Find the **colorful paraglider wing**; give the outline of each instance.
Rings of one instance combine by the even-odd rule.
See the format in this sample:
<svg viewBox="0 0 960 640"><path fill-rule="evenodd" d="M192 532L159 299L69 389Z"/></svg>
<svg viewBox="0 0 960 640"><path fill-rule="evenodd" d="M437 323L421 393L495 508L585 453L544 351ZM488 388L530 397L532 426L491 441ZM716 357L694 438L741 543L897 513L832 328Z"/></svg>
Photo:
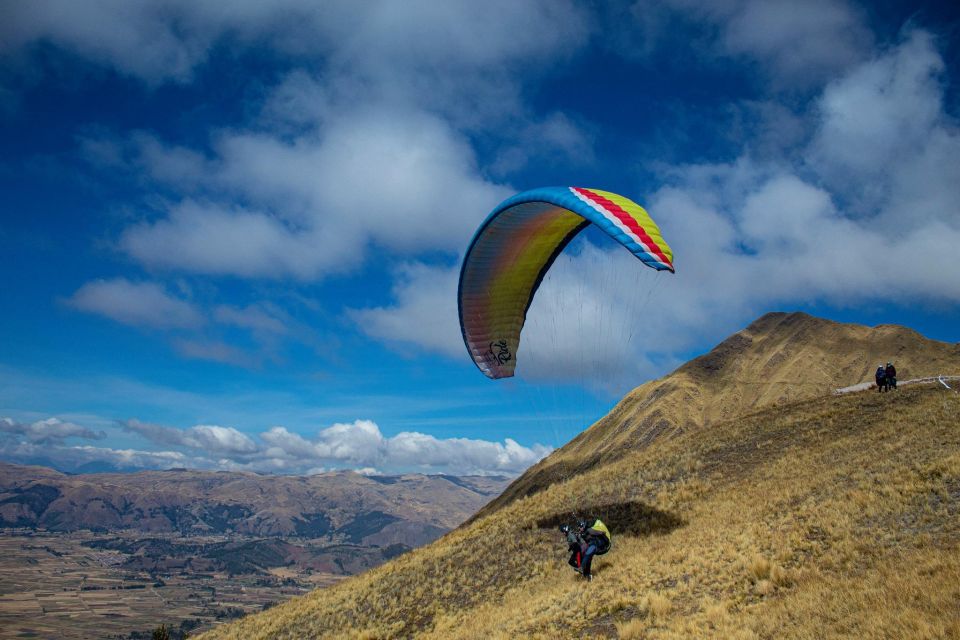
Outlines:
<svg viewBox="0 0 960 640"><path fill-rule="evenodd" d="M600 190L569 187L550 187L523 192L504 201L491 213L475 235L462 263L458 296L460 320L464 341L475 363L485 375L493 379L514 376L520 334L532 299L544 276L558 255L577 233L590 223L595 224L623 245L647 265L655 269L673 271L672 252L661 236L658 228L644 209L627 198Z"/></svg>

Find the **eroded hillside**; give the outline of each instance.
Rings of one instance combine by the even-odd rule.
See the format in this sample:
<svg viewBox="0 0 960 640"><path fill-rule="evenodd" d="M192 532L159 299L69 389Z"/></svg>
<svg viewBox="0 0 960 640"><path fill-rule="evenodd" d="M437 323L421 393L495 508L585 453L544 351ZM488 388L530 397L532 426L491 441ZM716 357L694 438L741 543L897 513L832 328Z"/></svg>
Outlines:
<svg viewBox="0 0 960 640"><path fill-rule="evenodd" d="M726 637L958 637L960 626L960 395L932 386L916 386L890 394L862 393L777 404L734 420L715 419L709 429L678 429L674 437L655 439L581 475L516 500L429 545L329 589L321 590L211 632L205 638L413 637L434 638L598 637L649 638ZM565 565L564 546L554 526L574 509L603 517L614 531L614 549L595 564L596 579L588 585Z"/></svg>

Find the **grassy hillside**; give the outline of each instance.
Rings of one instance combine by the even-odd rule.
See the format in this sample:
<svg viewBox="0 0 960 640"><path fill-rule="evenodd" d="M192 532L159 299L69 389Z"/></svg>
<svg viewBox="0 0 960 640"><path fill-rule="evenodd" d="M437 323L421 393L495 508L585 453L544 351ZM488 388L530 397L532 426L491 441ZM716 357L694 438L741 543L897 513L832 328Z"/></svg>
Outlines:
<svg viewBox="0 0 960 640"><path fill-rule="evenodd" d="M679 429L671 438L656 438L574 478L547 486L533 496L517 499L426 546L329 589L321 590L208 633L203 638L408 637L438 638L597 637L649 638L886 637L960 637L960 395L932 386L916 386L890 394L862 393L781 403L730 421L704 409L714 420L709 429ZM595 581L585 584L565 565L565 548L555 526L574 508L601 516L614 532L614 549L595 563ZM743 398L741 406L766 403L760 398Z"/></svg>
<svg viewBox="0 0 960 640"><path fill-rule="evenodd" d="M525 496L664 437L670 437L763 408L826 395L837 388L871 380L878 364L894 360L901 380L941 374L960 374L960 345L931 340L906 327L892 325L868 326L833 322L804 313L768 313L743 330L732 335L708 353L685 364L663 378L641 385L626 396L609 414L520 477L479 513L485 516L520 497Z"/></svg>

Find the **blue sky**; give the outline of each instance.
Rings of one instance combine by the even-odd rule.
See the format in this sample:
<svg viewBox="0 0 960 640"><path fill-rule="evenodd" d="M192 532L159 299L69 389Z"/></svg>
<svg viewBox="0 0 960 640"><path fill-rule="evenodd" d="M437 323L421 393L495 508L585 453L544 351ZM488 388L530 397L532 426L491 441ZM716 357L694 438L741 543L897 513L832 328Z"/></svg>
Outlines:
<svg viewBox="0 0 960 640"><path fill-rule="evenodd" d="M960 101L957 83L960 12L953 3L732 0L624 2L316 2L0 2L0 240L5 248L0 270L0 458L50 464L62 469L188 467L294 473L346 468L391 472L518 473L606 412L624 392L673 368L768 311L799 309L846 322L906 324L935 339L960 341ZM547 185L589 186L622 193L647 207L675 251L676 275L653 273L600 234L586 232L556 264L533 302L515 380L492 382L473 366L460 339L455 300L458 264L474 230L497 203L517 191Z"/></svg>

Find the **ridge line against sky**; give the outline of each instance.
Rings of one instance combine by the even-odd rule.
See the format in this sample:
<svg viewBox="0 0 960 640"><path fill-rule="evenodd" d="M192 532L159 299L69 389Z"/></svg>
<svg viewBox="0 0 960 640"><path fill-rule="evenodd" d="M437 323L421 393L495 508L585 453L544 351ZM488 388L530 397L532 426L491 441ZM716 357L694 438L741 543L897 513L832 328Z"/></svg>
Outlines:
<svg viewBox="0 0 960 640"><path fill-rule="evenodd" d="M960 341L960 162L958 67L960 9L953 3L721 0L590 3L569 1L364 3L167 1L53 0L42 3L1 2L0 31L0 236L6 250L0 273L0 459L77 469L188 466L299 474L333 468L469 473L519 473L603 415L624 392L704 351L767 310L798 309L845 322L906 324L937 340ZM456 286L460 259L475 228L498 203L516 191L544 185L576 185L620 192L648 209L675 253L676 275L653 274L600 234L587 231L558 259L533 302L518 356L518 379L497 384L480 376L468 358L457 323Z"/></svg>

